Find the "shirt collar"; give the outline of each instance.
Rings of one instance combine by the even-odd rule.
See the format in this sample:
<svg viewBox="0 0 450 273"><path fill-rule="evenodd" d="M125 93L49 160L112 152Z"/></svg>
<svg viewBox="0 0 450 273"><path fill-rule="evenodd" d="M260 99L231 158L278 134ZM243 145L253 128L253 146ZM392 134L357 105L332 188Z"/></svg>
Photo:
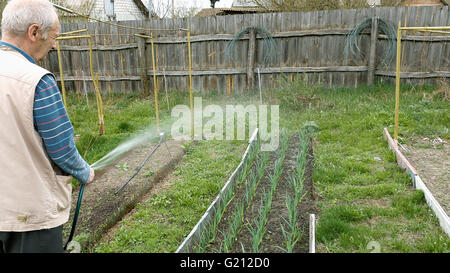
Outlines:
<svg viewBox="0 0 450 273"><path fill-rule="evenodd" d="M32 63L35 64L37 64L35 60L27 53L19 48L13 45L6 42L0 41L0 46L6 46L11 48L22 54L27 59Z"/></svg>

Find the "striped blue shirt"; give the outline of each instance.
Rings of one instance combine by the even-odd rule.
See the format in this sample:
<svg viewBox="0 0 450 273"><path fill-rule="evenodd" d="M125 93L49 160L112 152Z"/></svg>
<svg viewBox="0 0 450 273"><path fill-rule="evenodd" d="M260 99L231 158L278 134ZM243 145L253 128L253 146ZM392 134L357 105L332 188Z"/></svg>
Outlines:
<svg viewBox="0 0 450 273"><path fill-rule="evenodd" d="M36 87L35 94L33 112L34 124L35 128L43 140L46 151L51 160L64 171L83 183L88 181L90 174L90 167L84 159L82 158L77 149L74 140L74 129L71 123L64 105L60 91L52 74L48 74L43 76ZM4 42L0 42L0 45L6 45L16 50L26 57L31 62L36 64L35 60L25 52L14 46Z"/></svg>

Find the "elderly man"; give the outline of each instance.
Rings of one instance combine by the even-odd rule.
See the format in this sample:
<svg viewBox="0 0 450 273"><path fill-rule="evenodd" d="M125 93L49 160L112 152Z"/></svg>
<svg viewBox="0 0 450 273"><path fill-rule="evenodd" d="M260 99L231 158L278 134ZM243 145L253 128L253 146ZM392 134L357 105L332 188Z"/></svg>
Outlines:
<svg viewBox="0 0 450 273"><path fill-rule="evenodd" d="M74 131L62 101L54 76L48 71L38 66L36 62L42 60L55 45L59 30L59 22L57 14L51 3L46 0L10 0L4 10L1 24L2 38L0 45L0 118L1 127L0 132L0 252L63 252L62 233L62 225L68 221L71 207L71 175L83 183L90 183L94 178L94 171L80 156L73 139Z"/></svg>

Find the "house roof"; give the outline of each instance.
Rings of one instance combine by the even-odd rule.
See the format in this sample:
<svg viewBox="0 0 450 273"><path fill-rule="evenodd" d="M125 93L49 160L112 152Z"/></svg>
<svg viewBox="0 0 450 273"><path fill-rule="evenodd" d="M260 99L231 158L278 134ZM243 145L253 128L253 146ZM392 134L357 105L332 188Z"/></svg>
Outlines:
<svg viewBox="0 0 450 273"><path fill-rule="evenodd" d="M94 3L99 0L53 0L54 3L57 4L61 5L76 11L83 14L90 14L94 7ZM144 4L142 0L133 0L133 1L141 12L143 12L141 13L147 17L148 17L149 13L149 8ZM152 4L150 1L150 8L152 8ZM152 9L152 14L154 14L154 12Z"/></svg>
<svg viewBox="0 0 450 273"><path fill-rule="evenodd" d="M142 0L133 0L133 1L137 6L142 13L147 17L149 16L149 9L143 4Z"/></svg>
<svg viewBox="0 0 450 273"><path fill-rule="evenodd" d="M203 9L194 16L198 17L206 17L219 15L223 15L223 8L205 8Z"/></svg>
<svg viewBox="0 0 450 273"><path fill-rule="evenodd" d="M252 7L258 7L258 5L251 0L234 0L232 4L232 7L247 7L245 8Z"/></svg>
<svg viewBox="0 0 450 273"><path fill-rule="evenodd" d="M250 13L254 13L271 12L271 10L263 9L259 7L232 7L230 8L207 8L203 9L198 13L194 16L199 17L219 16L226 15L239 14Z"/></svg>
<svg viewBox="0 0 450 273"><path fill-rule="evenodd" d="M52 2L61 6L75 11L82 14L86 15L90 14L94 6L94 4L95 0L78 0L80 1L72 0L53 0ZM68 14L66 15L72 16L72 14Z"/></svg>

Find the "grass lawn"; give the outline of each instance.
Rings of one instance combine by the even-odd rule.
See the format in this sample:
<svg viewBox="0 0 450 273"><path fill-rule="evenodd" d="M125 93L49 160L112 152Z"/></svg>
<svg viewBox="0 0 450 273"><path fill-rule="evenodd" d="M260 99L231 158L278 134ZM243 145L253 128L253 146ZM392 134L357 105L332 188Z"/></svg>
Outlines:
<svg viewBox="0 0 450 273"><path fill-rule="evenodd" d="M450 252L450 239L441 229L437 219L427 205L422 192L412 189L410 177L397 166L395 159L382 135L383 128L387 127L393 135L394 112L394 86L380 84L372 87L346 88L328 88L305 86L302 81L288 82L281 81L278 89L264 91L263 98L266 104L280 104L280 128L286 128L292 132L299 131L305 122L314 121L320 129L316 134L314 143L315 163L313 177L320 210L316 234L318 252L370 252L368 245L376 243L382 252ZM174 252L203 214L239 162L246 147L246 141L203 141L188 146L187 155L174 171L172 187L139 204L135 214L125 220L109 242L101 242L92 252ZM86 106L84 99L72 96L69 101L69 113L77 132L81 136L77 143L81 153L85 155L89 163L93 163L132 134L144 129L154 122L154 107L151 101L134 96L104 98L106 135L96 137L98 131L95 105ZM402 87L401 92L399 142L418 136L449 140L448 124L450 124L448 101L444 101L435 87ZM204 96L203 107L209 104L258 104L259 95L246 96L240 95L226 96L212 93ZM170 97L171 107L177 104L189 105L188 93L173 92ZM308 97L314 96L321 98L319 107L313 102L311 107L295 100L295 96ZM161 98L161 120L168 119L171 115Z"/></svg>
<svg viewBox="0 0 450 273"><path fill-rule="evenodd" d="M440 228L437 220L426 203L422 192L413 190L409 176L397 166L395 159L382 136L382 131L385 126L393 136L394 87L386 85L353 89L326 89L305 87L298 83L286 83L281 92L286 94L305 91L307 95L314 94L322 99L320 108L315 110L301 109L292 106L281 112L283 126L293 130L300 127L303 121L312 120L320 127L320 133L316 135L315 156L315 166L313 178L319 198L318 204L321 210L317 227L318 251L323 252L368 252L367 246L371 240L379 244L381 252L450 252L450 240ZM403 88L401 97L399 138L400 142L416 136L449 138L448 126L450 122L448 112L448 101L442 100L434 88Z"/></svg>

